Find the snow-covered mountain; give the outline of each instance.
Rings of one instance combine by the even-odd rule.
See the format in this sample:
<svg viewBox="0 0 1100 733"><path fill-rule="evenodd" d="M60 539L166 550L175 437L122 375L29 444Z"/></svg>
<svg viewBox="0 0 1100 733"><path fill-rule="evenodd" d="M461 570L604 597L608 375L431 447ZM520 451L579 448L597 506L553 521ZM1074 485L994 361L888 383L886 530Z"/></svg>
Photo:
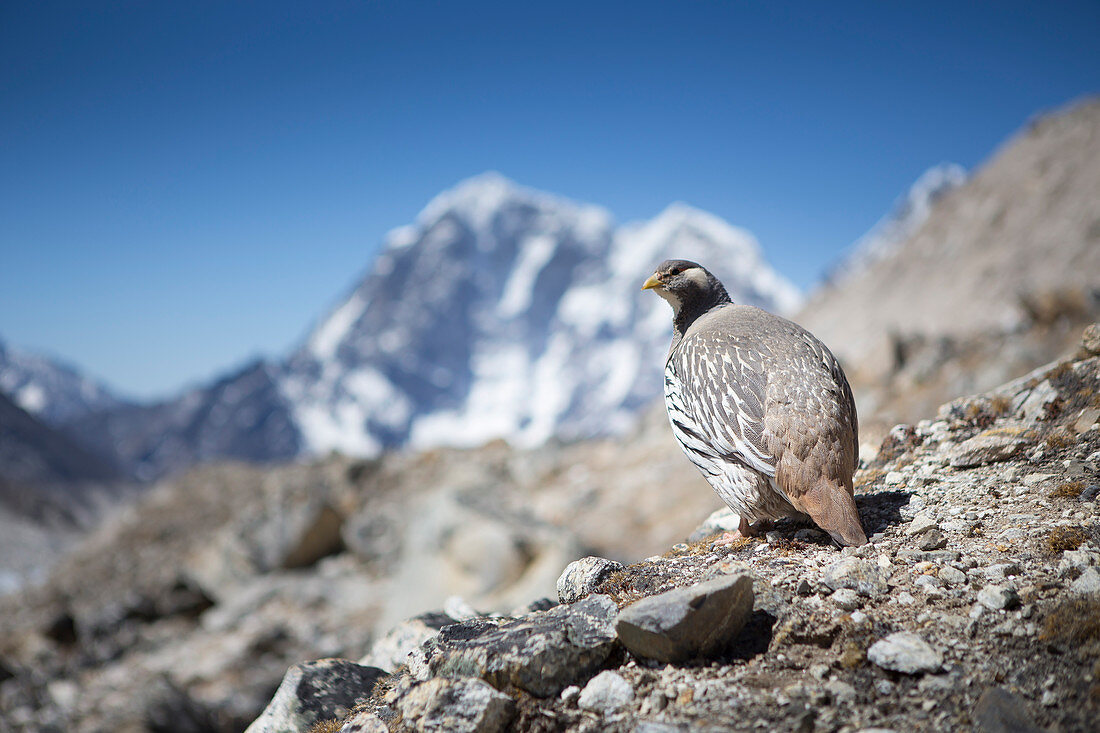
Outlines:
<svg viewBox="0 0 1100 733"><path fill-rule="evenodd" d="M412 225L393 232L368 275L313 332L304 346L289 360L281 385L309 452L336 450L368 455L390 446L475 445L500 436L529 447L555 436L568 439L621 430L631 424L639 409L660 394L660 373L670 337L671 316L664 302L640 291L640 285L658 262L672 255L705 262L726 284L733 299L788 313L798 304L798 291L767 264L752 236L705 212L675 203L651 221L617 228L607 211L521 187L491 172L469 180L435 198Z"/></svg>
<svg viewBox="0 0 1100 733"><path fill-rule="evenodd" d="M798 305L799 292L766 263L754 238L713 215L676 203L650 221L617 227L608 211L519 186L498 174L488 173L468 180L432 199L413 224L393 231L366 275L285 361L257 363L169 402L101 411L70 422L68 429L144 480L212 459L280 460L333 450L369 457L387 448L476 445L499 437L529 447L553 437L569 439L619 432L632 424L640 409L661 395L661 372L671 333L671 313L664 302L639 288L658 262L673 255L698 260L722 278L735 300L786 313Z"/></svg>
<svg viewBox="0 0 1100 733"><path fill-rule="evenodd" d="M865 234L853 244L837 266L831 269L826 278L830 285L839 285L867 271L876 263L893 255L919 228L928 218L936 201L944 195L965 183L968 177L965 169L954 163L945 162L928 169L911 185L907 192L896 200L890 212L882 218Z"/></svg>
<svg viewBox="0 0 1100 733"><path fill-rule="evenodd" d="M89 413L111 409L121 405L122 401L100 383L82 374L76 369L57 360L24 352L7 346L0 342L0 392L8 396L16 405L49 425L57 425Z"/></svg>

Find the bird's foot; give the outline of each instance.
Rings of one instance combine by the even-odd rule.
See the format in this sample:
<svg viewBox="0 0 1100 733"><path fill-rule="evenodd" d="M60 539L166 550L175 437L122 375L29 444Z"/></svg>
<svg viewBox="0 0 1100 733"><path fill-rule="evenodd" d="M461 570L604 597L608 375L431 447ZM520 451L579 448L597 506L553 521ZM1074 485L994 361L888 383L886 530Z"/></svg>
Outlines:
<svg viewBox="0 0 1100 733"><path fill-rule="evenodd" d="M745 539L759 536L771 528L772 522L768 520L760 520L755 523L750 523L745 519L741 517L738 530L725 532L713 542L720 546L732 546L739 543Z"/></svg>
<svg viewBox="0 0 1100 733"><path fill-rule="evenodd" d="M735 530L733 531L727 531L713 541L713 545L731 547L741 542L746 537L739 531Z"/></svg>

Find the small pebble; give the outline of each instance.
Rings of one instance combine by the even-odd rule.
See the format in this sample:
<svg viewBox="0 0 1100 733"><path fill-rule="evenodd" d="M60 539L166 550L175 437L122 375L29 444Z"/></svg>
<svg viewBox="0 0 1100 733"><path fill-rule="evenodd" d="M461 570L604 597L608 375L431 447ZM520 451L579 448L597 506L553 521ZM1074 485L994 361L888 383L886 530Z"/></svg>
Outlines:
<svg viewBox="0 0 1100 733"><path fill-rule="evenodd" d="M976 598L981 605L991 610L1005 610L1013 608L1019 605L1020 601L1017 593L1012 587L997 585L990 585L981 589Z"/></svg>

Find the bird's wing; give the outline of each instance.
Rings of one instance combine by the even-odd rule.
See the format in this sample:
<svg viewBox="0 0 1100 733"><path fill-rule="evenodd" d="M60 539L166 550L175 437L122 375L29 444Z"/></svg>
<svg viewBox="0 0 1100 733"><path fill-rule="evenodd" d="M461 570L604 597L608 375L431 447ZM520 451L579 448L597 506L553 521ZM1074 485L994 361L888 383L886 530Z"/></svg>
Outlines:
<svg viewBox="0 0 1100 733"><path fill-rule="evenodd" d="M684 338L670 356L666 373L666 400L672 422L687 449L746 465L771 478L776 475L777 459L766 450L764 439L764 409L766 390L766 376L758 355L755 351L700 334Z"/></svg>

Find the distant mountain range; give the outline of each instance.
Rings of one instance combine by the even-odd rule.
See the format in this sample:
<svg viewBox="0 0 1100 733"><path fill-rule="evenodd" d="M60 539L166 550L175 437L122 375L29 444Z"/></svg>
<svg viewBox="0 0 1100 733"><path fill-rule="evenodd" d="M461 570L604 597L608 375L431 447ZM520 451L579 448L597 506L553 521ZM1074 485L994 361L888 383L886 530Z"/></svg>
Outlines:
<svg viewBox="0 0 1100 733"><path fill-rule="evenodd" d="M475 445L500 437L522 447L622 431L660 394L660 373L671 329L667 305L638 289L655 264L672 255L705 262L726 283L734 299L790 315L801 304L798 291L766 262L753 236L705 212L677 203L649 221L617 227L608 211L523 187L490 172L468 180L432 199L413 224L392 232L366 275L285 360L256 362L179 397L150 405L127 404L70 368L0 348L0 390L26 411L133 477L147 480L216 458L274 462L333 450L368 457L385 449ZM1036 121L969 179L956 165L930 168L838 265L796 316L860 374L872 374L897 334L955 334L1010 327L1049 290L1088 300L1100 293L1100 149L1100 102L1088 101Z"/></svg>
<svg viewBox="0 0 1100 733"><path fill-rule="evenodd" d="M800 303L798 290L767 263L752 235L712 215L683 204L674 204L650 221L617 227L608 211L519 186L498 174L487 172L433 198L413 224L392 232L369 272L285 361L259 362L174 399L151 405L126 404L70 370L28 369L24 358L0 369L0 383L13 398L139 479L149 479L219 457L269 462L335 450L366 457L393 447L470 446L499 437L529 447L551 438L574 439L620 431L632 424L638 411L660 394L660 373L671 333L667 305L640 290L640 284L658 262L673 255L704 261L723 280L735 300L788 314ZM54 396L49 384L64 386Z"/></svg>
<svg viewBox="0 0 1100 733"><path fill-rule="evenodd" d="M55 426L88 413L116 408L125 403L102 384L81 373L78 369L55 359L24 352L0 343L0 392L21 408L44 422Z"/></svg>

